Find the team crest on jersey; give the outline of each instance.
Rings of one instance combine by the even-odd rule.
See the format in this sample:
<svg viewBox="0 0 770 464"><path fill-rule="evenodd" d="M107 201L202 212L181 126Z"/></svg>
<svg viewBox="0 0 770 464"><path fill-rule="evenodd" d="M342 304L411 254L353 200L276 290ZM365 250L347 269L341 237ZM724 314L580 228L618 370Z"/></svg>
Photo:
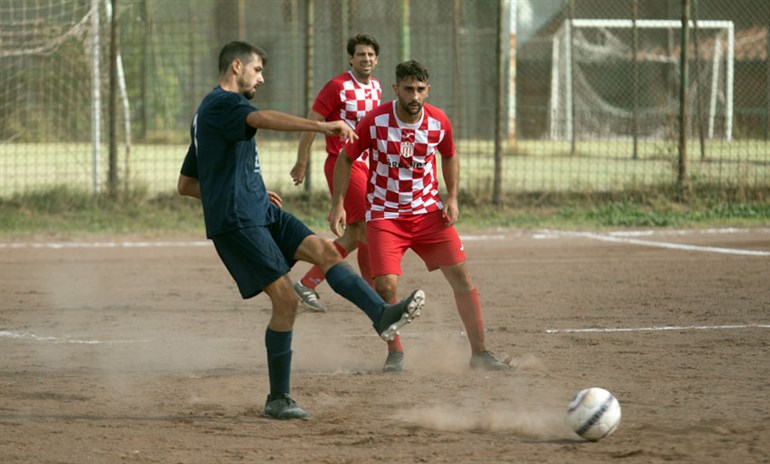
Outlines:
<svg viewBox="0 0 770 464"><path fill-rule="evenodd" d="M415 132L411 130L402 130L401 143L400 152L400 156L407 159L413 157L414 151Z"/></svg>

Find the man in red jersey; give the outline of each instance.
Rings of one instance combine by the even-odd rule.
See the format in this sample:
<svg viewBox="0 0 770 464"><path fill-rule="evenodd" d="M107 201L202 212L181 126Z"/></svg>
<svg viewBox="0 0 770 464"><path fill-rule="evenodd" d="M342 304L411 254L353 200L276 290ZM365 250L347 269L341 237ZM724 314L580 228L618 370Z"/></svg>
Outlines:
<svg viewBox="0 0 770 464"><path fill-rule="evenodd" d="M373 36L359 34L349 39L347 49L350 70L331 79L317 95L308 118L317 121L344 121L353 129L366 113L380 104L381 85L372 75L377 63L380 46ZM350 183L344 202L348 222L342 235L333 243L344 258L358 248L358 262L362 277L372 284L368 248L365 238L366 187L368 170L364 154L353 164ZM313 267L293 286L304 307L315 311L324 312L328 309L320 303L316 288L324 279L324 273L317 267ZM304 132L301 137L296 162L290 173L296 186L302 183L305 177L311 147L315 138L315 132ZM326 137L327 156L324 169L330 191L332 193L334 164L344 144L336 137Z"/></svg>
<svg viewBox="0 0 770 464"><path fill-rule="evenodd" d="M333 232L339 236L339 226L347 220L343 201L354 162L362 153L369 152L369 180L367 192L366 232L370 247L371 268L377 292L388 302L396 299L402 256L410 247L424 262L429 271L440 269L452 288L457 308L468 335L472 353L469 364L472 368L490 370L510 369L510 365L497 359L486 347L479 295L465 264L466 258L460 238L454 226L459 214L458 204L459 162L455 152L451 123L443 111L425 102L430 90L428 69L417 61L405 61L396 67L395 101L383 104L366 115L355 129L359 139L346 144L335 165L330 225ZM442 155L442 176L446 185L447 197L445 203L439 195L436 154Z"/></svg>

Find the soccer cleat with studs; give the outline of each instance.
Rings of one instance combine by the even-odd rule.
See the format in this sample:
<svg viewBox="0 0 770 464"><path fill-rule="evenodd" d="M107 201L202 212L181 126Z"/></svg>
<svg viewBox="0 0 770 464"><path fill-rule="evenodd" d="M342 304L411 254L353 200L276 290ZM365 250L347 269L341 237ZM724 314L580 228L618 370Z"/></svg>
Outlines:
<svg viewBox="0 0 770 464"><path fill-rule="evenodd" d="M292 286L302 305L311 310L317 312L327 312L327 308L320 303L318 294L315 290L305 286L301 282L297 282Z"/></svg>
<svg viewBox="0 0 770 464"><path fill-rule="evenodd" d="M380 337L387 341L392 341L403 326L411 322L420 315L425 302L425 293L419 289L412 292L408 297L393 305L385 305L381 319L374 327Z"/></svg>

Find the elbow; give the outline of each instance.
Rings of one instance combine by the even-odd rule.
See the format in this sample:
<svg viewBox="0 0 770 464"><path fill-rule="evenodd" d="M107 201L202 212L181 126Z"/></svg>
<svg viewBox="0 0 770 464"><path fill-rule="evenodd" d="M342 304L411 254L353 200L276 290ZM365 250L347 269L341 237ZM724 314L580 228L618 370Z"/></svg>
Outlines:
<svg viewBox="0 0 770 464"><path fill-rule="evenodd" d="M177 192L182 196L196 197L196 190L197 180L180 174L177 185Z"/></svg>
<svg viewBox="0 0 770 464"><path fill-rule="evenodd" d="M177 183L177 190L178 194L182 196L186 196L187 195L186 190L186 183L184 179L180 176Z"/></svg>

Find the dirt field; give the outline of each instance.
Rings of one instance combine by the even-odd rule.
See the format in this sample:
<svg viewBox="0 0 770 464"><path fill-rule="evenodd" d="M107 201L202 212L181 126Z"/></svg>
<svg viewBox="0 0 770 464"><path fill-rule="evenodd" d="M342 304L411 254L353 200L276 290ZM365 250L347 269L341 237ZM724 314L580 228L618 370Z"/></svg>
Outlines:
<svg viewBox="0 0 770 464"><path fill-rule="evenodd" d="M0 456L3 463L148 463L372 463L547 463L770 462L770 229L607 234L532 233L507 230L464 236L470 268L481 293L489 348L511 358L516 368L508 372L479 373L468 369L469 349L447 285L439 273L428 273L413 254L406 255L402 294L419 285L429 295L423 315L402 334L407 353L404 373L380 373L386 352L364 315L323 285L318 290L332 309L328 314L300 313L294 336L293 397L314 416L310 421L271 421L260 416L268 388L263 336L270 306L265 295L243 302L209 243L202 241L143 242L135 238L119 238L116 242L0 243ZM617 433L597 443L582 442L565 424L565 409L574 392L589 386L606 387L619 398L624 416ZM297 279L308 267L300 262L291 275Z"/></svg>

